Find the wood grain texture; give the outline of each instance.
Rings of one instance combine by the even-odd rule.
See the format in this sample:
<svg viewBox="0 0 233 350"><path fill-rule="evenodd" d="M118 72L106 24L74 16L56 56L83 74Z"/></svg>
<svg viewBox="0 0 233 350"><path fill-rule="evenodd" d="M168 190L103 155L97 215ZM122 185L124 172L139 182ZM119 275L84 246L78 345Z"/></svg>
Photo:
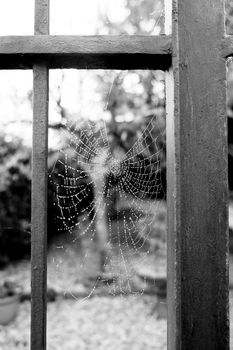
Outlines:
<svg viewBox="0 0 233 350"><path fill-rule="evenodd" d="M225 79L225 61L222 57L222 40L224 33L223 1L215 0L210 1L202 0L173 0L173 40L174 96L174 116L167 119L168 137L167 143L168 155L168 187L168 264L168 296L169 300L168 315L168 350L199 350L214 350L229 349L228 308L228 271L227 260L228 242L227 225L228 219L227 202L228 198L227 167L227 132Z"/></svg>
<svg viewBox="0 0 233 350"><path fill-rule="evenodd" d="M128 35L120 36L71 36L38 35L34 36L0 36L0 54L14 54L19 55L32 54L53 55L64 54L62 55L83 54L109 54L130 53L157 54L164 55L171 54L171 36L132 36Z"/></svg>
<svg viewBox="0 0 233 350"><path fill-rule="evenodd" d="M47 63L40 61L33 66L33 139L32 162L32 236L31 259L31 350L46 350L46 313L47 309L46 305L47 299L47 164L48 142L48 94L49 88ZM35 0L35 34L47 34L49 26L49 1L43 0Z"/></svg>
<svg viewBox="0 0 233 350"><path fill-rule="evenodd" d="M175 164L176 160L175 153L176 148L175 145L175 136L174 131L175 129L174 107L174 78L173 71L171 70L165 74L166 80L166 138L167 142L166 153L167 168L166 172L167 178L167 202L168 206L167 215L167 228L168 232L167 237L167 309L168 319L167 323L168 345L168 349L172 349L176 350L175 342L176 342L176 328L174 325L179 322L179 315L176 311L176 300L173 299L176 295L179 274L178 272L179 266L174 267L178 258L175 243L177 238L174 234L174 229L176 217L177 194L176 193L176 173Z"/></svg>
<svg viewBox="0 0 233 350"><path fill-rule="evenodd" d="M56 36L38 35L36 36L22 36L0 37L0 68L31 68L34 63L41 59L46 59L50 68L116 68L129 69L131 64L133 68L151 68L166 69L170 67L171 63L171 36L109 36Z"/></svg>
<svg viewBox="0 0 233 350"><path fill-rule="evenodd" d="M49 34L49 15L50 1L48 0L35 0L35 7L34 26L34 34L37 35L45 35Z"/></svg>
<svg viewBox="0 0 233 350"><path fill-rule="evenodd" d="M45 349L46 339L46 306L47 284L47 195L47 154L48 114L48 70L46 65L42 66L41 64L33 68L34 81L33 102L34 107L33 110L33 141L32 164L32 230L31 273L32 302L31 309L31 349L36 350Z"/></svg>

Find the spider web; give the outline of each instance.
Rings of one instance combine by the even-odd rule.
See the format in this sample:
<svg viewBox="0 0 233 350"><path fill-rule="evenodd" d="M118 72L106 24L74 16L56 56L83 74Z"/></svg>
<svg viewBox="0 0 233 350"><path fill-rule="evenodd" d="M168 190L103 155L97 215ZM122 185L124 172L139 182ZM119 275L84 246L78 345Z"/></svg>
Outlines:
<svg viewBox="0 0 233 350"><path fill-rule="evenodd" d="M161 201L164 197L161 175L162 160L164 156L164 149L161 145L161 140L164 136L164 132L160 130L156 115L152 115L147 121L143 130L138 133L138 137L126 153L118 146L113 147L105 121L97 123L88 120L82 125L78 127L76 123L67 124L63 132L66 140L66 146L60 150L58 158L49 176L54 192L54 204L57 210L57 220L58 231L67 232L71 235L73 243L85 250L79 268L79 274L93 259L93 249L100 257L96 274L90 280L90 288L84 299L89 297L100 288L103 293L103 287L109 295L136 293L143 293L148 286L146 282L147 276L140 276L139 271L149 264L153 264L154 252L155 248L152 243L156 240L154 232L157 219L155 215L161 205ZM92 245L92 249L84 249L82 243L86 241L86 247ZM67 291L75 298L79 299L68 287Z"/></svg>

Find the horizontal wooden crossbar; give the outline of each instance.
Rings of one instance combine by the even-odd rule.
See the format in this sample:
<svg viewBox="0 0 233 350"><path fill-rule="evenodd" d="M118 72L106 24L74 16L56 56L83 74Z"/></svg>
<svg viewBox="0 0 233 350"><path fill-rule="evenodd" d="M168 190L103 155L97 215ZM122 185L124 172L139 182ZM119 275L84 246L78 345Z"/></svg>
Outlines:
<svg viewBox="0 0 233 350"><path fill-rule="evenodd" d="M113 68L118 69L138 68L159 69L165 70L169 68L171 64L172 43L171 36L130 36L126 35L122 36L64 36L38 35L36 36L4 36L0 37L0 69L28 69L32 68L33 64L43 60L47 62L50 68L98 68L109 69Z"/></svg>

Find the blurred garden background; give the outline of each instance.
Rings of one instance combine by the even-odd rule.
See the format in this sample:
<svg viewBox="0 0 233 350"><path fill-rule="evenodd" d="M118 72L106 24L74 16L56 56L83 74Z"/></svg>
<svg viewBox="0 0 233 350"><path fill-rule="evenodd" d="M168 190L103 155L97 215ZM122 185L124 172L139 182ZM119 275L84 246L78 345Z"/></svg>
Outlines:
<svg viewBox="0 0 233 350"><path fill-rule="evenodd" d="M163 71L136 70L126 71L104 70L72 70L50 70L49 131L48 177L48 349L131 349L166 349L166 146L165 75ZM0 326L0 349L28 349L30 333L30 290L31 190L32 112L32 71L0 71L0 104L1 108L0 157L0 275L2 281L15 281L21 288L21 302L16 320L6 326ZM162 0L123 0L116 2L109 0L75 1L51 0L51 34L78 34L82 35L103 34L130 34L159 35L164 34L164 5ZM16 35L33 34L33 2L29 0L17 1L10 0L0 12L0 35ZM229 167L230 254L233 252L233 63L230 59L226 66ZM226 1L226 25L228 34L233 33L233 1ZM233 277L230 273L230 289L233 285ZM229 262L233 262L232 254Z"/></svg>

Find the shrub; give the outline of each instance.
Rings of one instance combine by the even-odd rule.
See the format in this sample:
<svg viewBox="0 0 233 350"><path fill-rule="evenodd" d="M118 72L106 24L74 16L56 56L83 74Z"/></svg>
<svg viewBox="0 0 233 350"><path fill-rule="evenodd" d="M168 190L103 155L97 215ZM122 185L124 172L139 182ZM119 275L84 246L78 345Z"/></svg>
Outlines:
<svg viewBox="0 0 233 350"><path fill-rule="evenodd" d="M0 267L11 261L17 260L26 257L27 259L30 255L31 227L31 149L23 144L19 139L8 142L4 136L0 134L0 215L1 219L0 224ZM54 204L56 201L54 186L48 180L48 241L50 242L58 233L58 228L62 226L58 219L58 207ZM59 152L51 152L49 156L50 158L50 167L54 166L54 160L59 157ZM62 170L57 168L60 162L57 162L55 167L52 168L54 172ZM93 198L93 195L90 191L91 195L90 202ZM82 204L87 205L86 202Z"/></svg>
<svg viewBox="0 0 233 350"><path fill-rule="evenodd" d="M30 212L31 182L30 149L22 145L21 141L17 139L8 143L2 135L0 138L0 211L1 215L0 228L0 265L4 264L11 260L17 259L30 253Z"/></svg>

